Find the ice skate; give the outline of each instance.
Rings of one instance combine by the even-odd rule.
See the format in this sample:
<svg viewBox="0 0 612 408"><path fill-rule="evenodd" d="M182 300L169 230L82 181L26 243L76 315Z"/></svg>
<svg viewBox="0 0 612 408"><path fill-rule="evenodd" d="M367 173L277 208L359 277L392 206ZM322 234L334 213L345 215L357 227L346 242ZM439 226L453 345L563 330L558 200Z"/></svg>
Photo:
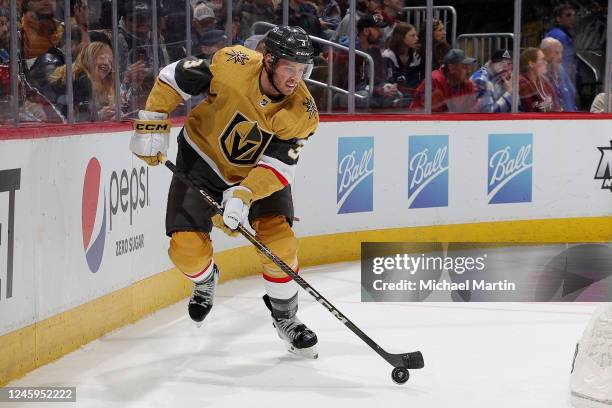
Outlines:
<svg viewBox="0 0 612 408"><path fill-rule="evenodd" d="M301 357L314 359L318 358L318 353L316 345L318 341L316 334L300 321L295 314L297 310L297 297L294 311L283 312L273 309L272 303L268 295L263 295L264 302L272 314L273 325L277 331L279 338L285 342L288 351Z"/></svg>
<svg viewBox="0 0 612 408"><path fill-rule="evenodd" d="M594 313L580 341L576 347L570 380L570 402L574 408L612 408L612 304L606 303L599 306Z"/></svg>
<svg viewBox="0 0 612 408"><path fill-rule="evenodd" d="M612 408L612 400L610 397L610 375L601 375L601 370L594 367L598 364L593 359L605 360L609 366L612 361L609 356L602 358L595 353L589 356L584 356L584 351L580 349L580 344L576 344L576 348L570 387L570 399L571 405L575 408ZM583 355L581 359L593 361L580 362L580 365L585 367L577 367L581 371L576 371L576 359L581 351ZM577 378L582 375L583 379Z"/></svg>
<svg viewBox="0 0 612 408"><path fill-rule="evenodd" d="M219 270L215 264L212 274L207 280L200 282L194 284L194 288L188 304L188 313L192 320L196 323L197 327L201 327L204 320L212 308L213 304L215 290L219 275Z"/></svg>

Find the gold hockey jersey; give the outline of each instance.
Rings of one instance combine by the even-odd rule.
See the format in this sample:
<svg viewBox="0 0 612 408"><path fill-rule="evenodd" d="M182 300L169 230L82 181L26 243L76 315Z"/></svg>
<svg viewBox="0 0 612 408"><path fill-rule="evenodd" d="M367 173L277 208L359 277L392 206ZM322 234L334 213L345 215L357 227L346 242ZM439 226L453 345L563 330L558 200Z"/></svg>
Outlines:
<svg viewBox="0 0 612 408"><path fill-rule="evenodd" d="M259 77L263 67L263 55L241 46L222 48L214 56L211 63L200 59L188 58L163 67L147 101L146 110L171 113L182 99L208 91L208 97L190 112L185 125L184 136L189 144L229 187L238 183L254 191L254 199L263 198L292 182L300 151L306 140L315 132L319 121L317 108L305 84L301 80L294 93L276 102L262 93Z"/></svg>

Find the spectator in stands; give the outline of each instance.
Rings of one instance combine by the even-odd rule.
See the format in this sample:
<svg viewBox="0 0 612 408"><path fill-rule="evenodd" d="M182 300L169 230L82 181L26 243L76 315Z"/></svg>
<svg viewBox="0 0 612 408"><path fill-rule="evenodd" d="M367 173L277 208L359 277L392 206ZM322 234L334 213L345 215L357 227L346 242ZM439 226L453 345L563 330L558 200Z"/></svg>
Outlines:
<svg viewBox="0 0 612 408"><path fill-rule="evenodd" d="M18 83L19 117L22 122L63 122L66 120L59 111L43 94L30 84L24 76L18 76ZM2 84L4 95L8 95L9 89L10 76L9 67L5 65L0 67L0 80ZM10 112L10 108L5 111L0 113L1 118L5 112Z"/></svg>
<svg viewBox="0 0 612 408"><path fill-rule="evenodd" d="M358 0L356 7L356 23L364 14L375 15L380 14L382 10L382 0ZM348 37L350 20L350 14L347 9L347 12L340 22L336 30L335 34L331 37L331 41L340 42L345 42Z"/></svg>
<svg viewBox="0 0 612 408"><path fill-rule="evenodd" d="M318 10L314 4L306 0L289 0L289 9L288 26L298 26L302 28L310 35L318 37L324 37L323 32L318 15ZM282 7L276 12L282 14ZM318 47L315 43L315 49Z"/></svg>
<svg viewBox="0 0 612 408"><path fill-rule="evenodd" d="M19 22L19 18L23 12L25 12L23 4L23 0L16 0L16 1L17 18ZM10 5L10 0L0 0L0 6L5 12L7 16L9 15Z"/></svg>
<svg viewBox="0 0 612 408"><path fill-rule="evenodd" d="M82 49L90 42L89 35L87 37L86 43L83 42L82 32L80 28L76 26L71 26L71 52L72 60L74 61Z"/></svg>
<svg viewBox="0 0 612 408"><path fill-rule="evenodd" d="M168 54L168 60L170 63L181 59L187 57L186 30L186 18L185 1L183 0L181 5L180 2L174 3L169 3L173 6L167 8L165 18L167 29L163 35L165 40L165 48ZM192 49L195 43L196 47L198 43L194 40L193 29L193 23L191 24L192 34Z"/></svg>
<svg viewBox="0 0 612 408"><path fill-rule="evenodd" d="M356 49L366 52L371 56L374 63L374 87L372 95L369 101L369 106L376 108L393 106L396 100L402 96L398 89L398 85L387 81L384 65L384 61L380 46L384 30L387 26L381 15L366 15L361 18L357 24L358 37L356 43ZM369 75L366 67L367 65L364 60L360 59L356 64L357 71L356 80L356 90L366 91L369 86Z"/></svg>
<svg viewBox="0 0 612 408"><path fill-rule="evenodd" d="M385 43L391 35L397 21L400 13L403 7L403 0L383 0L383 7L381 11L381 14L387 26L383 31L383 40Z"/></svg>
<svg viewBox="0 0 612 408"><path fill-rule="evenodd" d="M338 4L335 0L319 0L319 21L323 30L325 40L326 39L330 39L334 36L340 22L341 18L341 13L340 8Z"/></svg>
<svg viewBox="0 0 612 408"><path fill-rule="evenodd" d="M241 29L242 23L240 19L241 13L236 10L232 10L231 29L231 45L244 45L244 39L241 35ZM220 17L215 27L215 28L226 32L227 21L227 17L226 2L220 12L214 14ZM225 46L229 45L226 42Z"/></svg>
<svg viewBox="0 0 612 408"><path fill-rule="evenodd" d="M156 0L157 6L158 31L160 38L165 45L166 41L166 37L168 30L168 22L167 22L169 14L170 14L167 7L168 2L161 0ZM176 30L176 27L171 27L170 30ZM180 27L184 27L182 24ZM180 31L185 31L184 29Z"/></svg>
<svg viewBox="0 0 612 408"><path fill-rule="evenodd" d="M241 31L241 26L240 15L238 12L234 12L232 18L232 39L231 44L234 45L244 45L244 37L241 37L240 33Z"/></svg>
<svg viewBox="0 0 612 408"><path fill-rule="evenodd" d="M31 85L37 89L51 101L55 101L57 98L54 87L51 86L49 80L50 75L58 68L64 65L66 60L64 50L56 47L50 47L47 51L36 58L30 68L28 75ZM84 46L82 40L82 30L77 26L71 27L71 55L72 61L76 61L78 55Z"/></svg>
<svg viewBox="0 0 612 408"><path fill-rule="evenodd" d="M206 59L210 62L214 53L227 45L227 37L223 30L210 30L205 33L202 37L199 45L200 51L200 55L198 55L198 58Z"/></svg>
<svg viewBox="0 0 612 408"><path fill-rule="evenodd" d="M99 18L98 23L95 28L98 29L112 29L112 0L102 0L100 7L100 14Z"/></svg>
<svg viewBox="0 0 612 408"><path fill-rule="evenodd" d="M224 9L225 0L205 0L205 4L212 8L216 16L224 15L220 12Z"/></svg>
<svg viewBox="0 0 612 408"><path fill-rule="evenodd" d="M155 79L153 70L155 65L154 57L152 31L152 13L150 0L128 0L122 11L122 19L119 23L118 43L119 47L117 54L122 84L127 89L125 90L128 116L136 113L143 107L149 92L153 85ZM169 59L165 47L158 46L158 67L169 65ZM160 37L157 41L160 45L164 43L164 39Z"/></svg>
<svg viewBox="0 0 612 408"><path fill-rule="evenodd" d="M98 121L111 120L115 114L115 101L114 74L112 70L113 56L111 48L100 42L92 42L83 49L72 66L73 88L73 104L76 121ZM50 76L51 83L59 89L58 93L65 92L66 82L66 66L61 66ZM61 106L62 114L67 115L67 103L65 98L61 98L56 102Z"/></svg>
<svg viewBox="0 0 612 408"><path fill-rule="evenodd" d="M63 51L55 47L51 47L43 54L36 58L29 70L28 78L31 84L49 99L53 103L57 100L58 96L56 93L56 89L50 84L49 79L50 75L58 68L65 65L65 57Z"/></svg>
<svg viewBox="0 0 612 408"><path fill-rule="evenodd" d="M18 85L17 89L18 95L18 116L20 121L25 122L62 122L63 119L59 113L53 106L28 80L24 75L17 75ZM0 0L0 123L7 121L12 121L16 118L12 116L10 91L11 76L9 62L10 64L10 20L9 16L10 4L10 0ZM21 0L16 0L17 12L19 13L23 10L23 6ZM20 22L18 13L18 28L19 30Z"/></svg>
<svg viewBox="0 0 612 408"><path fill-rule="evenodd" d="M215 29L216 21L215 13L207 4L202 3L197 5L193 11L192 24L192 40L193 44L198 45L200 44L203 36L209 31Z"/></svg>
<svg viewBox="0 0 612 408"><path fill-rule="evenodd" d="M383 57L385 65L387 82L397 85L399 90L403 96L403 100L400 103L401 106L408 106L414 95L415 90L418 85L423 79L419 68L420 64L420 56L416 51L418 44L418 35L415 27L410 24L398 22L393 30L392 34L388 41L387 49L383 50Z"/></svg>
<svg viewBox="0 0 612 408"><path fill-rule="evenodd" d="M30 83L24 75L17 75L18 85L17 89L18 95L18 116L20 121L25 122L63 122L64 119L59 112L39 90ZM10 36L8 6L8 1L2 3L0 10L0 121L10 120L14 120L10 106L10 83L11 79L9 63L10 61ZM17 9L20 11L21 1L17 0Z"/></svg>
<svg viewBox="0 0 612 408"><path fill-rule="evenodd" d="M277 14L275 4L273 0L244 0L244 1L239 9L241 17L241 27L240 38L248 38L251 34L250 30L254 22L259 21L263 21L275 24L281 22L280 18ZM260 28L253 34L263 34L267 32L268 28Z"/></svg>
<svg viewBox="0 0 612 408"><path fill-rule="evenodd" d="M112 48L112 42L109 36L103 31L93 31L89 32L90 42L102 42L106 44L110 47Z"/></svg>
<svg viewBox="0 0 612 408"><path fill-rule="evenodd" d="M383 34L383 29L386 25L380 16L364 15L357 24L357 28L358 36L355 41L355 48L370 55L374 63L374 72L372 96L366 100L360 99L356 99L357 106L379 108L393 106L397 99L402 97L398 90L397 85L387 82L384 66L384 62L379 44ZM367 64L364 58L356 56L355 63L356 74L355 77L355 92L363 96L368 95L370 78ZM345 74L341 74L342 76L339 82L338 82L343 89L348 89L348 79ZM347 71L339 68L338 73L346 72ZM343 45L348 46L348 37ZM344 101L337 101L341 106Z"/></svg>
<svg viewBox="0 0 612 408"><path fill-rule="evenodd" d="M520 62L519 92L522 112L556 112L562 110L558 102L552 86L546 78L547 62L543 52L537 48L531 47L526 49L521 53Z"/></svg>
<svg viewBox="0 0 612 408"><path fill-rule="evenodd" d="M512 53L506 49L499 49L494 52L491 59L477 71L470 78L476 89L476 97L478 104L478 111L489 113L502 113L511 112L512 104Z"/></svg>
<svg viewBox="0 0 612 408"><path fill-rule="evenodd" d="M255 34L246 39L244 45L245 47L261 52L263 55L263 52L265 44L265 40L266 36L263 34Z"/></svg>
<svg viewBox="0 0 612 408"><path fill-rule="evenodd" d="M47 51L35 59L29 70L28 76L31 84L41 92L51 101L55 101L57 97L55 93L54 87L50 86L49 77L56 69L64 65L66 61L64 50L56 47L50 47ZM71 27L71 55L72 61L76 61L78 55L84 46L81 36L83 31L77 26Z"/></svg>
<svg viewBox="0 0 612 408"><path fill-rule="evenodd" d="M606 113L606 94L604 93L599 93L594 99L591 106L590 111L592 113ZM609 107L610 110L612 110L612 95L610 95L608 99Z"/></svg>
<svg viewBox="0 0 612 408"><path fill-rule="evenodd" d="M154 60L152 30L152 18L151 1L147 0L129 0L124 7L122 19L119 23L118 43L119 45L118 55L120 67L120 72L123 73L130 69L127 65L143 62L146 66L150 74L154 64ZM157 50L159 59L158 64L161 67L169 64L161 47ZM164 42L163 38L158 38L159 45Z"/></svg>
<svg viewBox="0 0 612 408"><path fill-rule="evenodd" d="M4 8L0 8L0 64L8 64L10 57L10 31L9 26L8 13L5 12Z"/></svg>
<svg viewBox="0 0 612 408"><path fill-rule="evenodd" d="M432 39L431 44L433 50L432 63L432 70L439 69L443 64L444 58L451 48L450 44L446 41L446 31L444 23L440 20L434 18L432 21ZM418 35L420 41L419 48L419 53L421 57L421 72L424 78L425 70L426 33L426 24L423 24Z"/></svg>
<svg viewBox="0 0 612 408"><path fill-rule="evenodd" d="M543 52L548 64L547 69L546 77L553 87L557 98L564 111L576 111L576 89L565 69L562 64L563 54L563 46L558 40L551 37L547 37L540 43L540 48Z"/></svg>
<svg viewBox="0 0 612 408"><path fill-rule="evenodd" d="M79 32L80 40L80 44L85 47L90 41L88 32L89 18L89 11L88 0L71 0L70 5L71 25L73 30L75 29ZM75 40L76 36L72 34L71 42L76 42Z"/></svg>
<svg viewBox="0 0 612 408"><path fill-rule="evenodd" d="M559 40L563 48L563 66L569 77L572 83L575 87L579 86L578 69L577 71L578 61L576 50L574 46L572 32L576 19L576 12L573 6L568 3L561 3L554 8L553 13L555 21L555 25L551 30L546 33L545 37L549 37Z"/></svg>
<svg viewBox="0 0 612 408"><path fill-rule="evenodd" d="M62 42L64 31L63 23L54 17L56 12L56 0L24 0L25 13L21 20L24 57L27 59L35 58L44 53L51 47L59 47Z"/></svg>
<svg viewBox="0 0 612 408"><path fill-rule="evenodd" d="M444 58L442 67L432 72L432 112L436 113L453 112L465 113L466 112L474 112L477 106L476 99L476 90L473 84L469 79L471 68L476 59L466 57L464 51L459 49L451 49ZM415 98L411 104L410 109L416 111L423 111L425 104L425 81L423 81L416 90Z"/></svg>

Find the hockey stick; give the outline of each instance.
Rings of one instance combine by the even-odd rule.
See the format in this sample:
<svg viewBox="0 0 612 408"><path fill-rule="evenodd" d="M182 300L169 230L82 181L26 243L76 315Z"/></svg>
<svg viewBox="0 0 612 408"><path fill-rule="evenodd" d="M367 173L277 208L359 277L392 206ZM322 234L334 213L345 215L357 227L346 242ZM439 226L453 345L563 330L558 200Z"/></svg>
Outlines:
<svg viewBox="0 0 612 408"><path fill-rule="evenodd" d="M424 367L424 362L423 357L420 351L398 354L389 353L382 348L361 330L290 267L281 259L277 256L265 245L261 242L248 230L241 223L236 229L263 254L276 264L280 269L288 275L300 286L313 297L332 314L368 345L386 361L394 367L392 374L392 378L396 383L401 384L405 383L409 377L408 369L419 369ZM202 196L207 204L214 209L217 214L223 215L223 208L204 190L199 188L195 182L186 174L178 169L173 163L165 158L161 160L167 168L185 184L199 192Z"/></svg>

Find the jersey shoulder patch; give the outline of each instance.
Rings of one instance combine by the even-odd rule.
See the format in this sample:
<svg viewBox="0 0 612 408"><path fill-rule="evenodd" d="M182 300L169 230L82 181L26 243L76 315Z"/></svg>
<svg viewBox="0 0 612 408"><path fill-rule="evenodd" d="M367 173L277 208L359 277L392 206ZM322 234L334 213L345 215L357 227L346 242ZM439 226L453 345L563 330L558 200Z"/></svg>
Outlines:
<svg viewBox="0 0 612 408"><path fill-rule="evenodd" d="M318 115L318 110L316 106L316 104L312 96L306 96L303 100L302 105L303 105L305 109L309 119L311 119L316 118L318 121L319 113Z"/></svg>
<svg viewBox="0 0 612 408"><path fill-rule="evenodd" d="M302 110L308 115L308 120L316 120L318 123L319 117L318 110L314 99L310 93L304 81L301 81L300 85L296 91L295 96L297 101L301 106Z"/></svg>
<svg viewBox="0 0 612 408"><path fill-rule="evenodd" d="M239 45L226 47L217 51L213 57L212 63L216 65L227 67L228 66L232 66L245 67L255 65L259 66L262 60L263 56L259 53L255 51Z"/></svg>
<svg viewBox="0 0 612 408"><path fill-rule="evenodd" d="M257 52L238 45L237 46L227 47L220 49L214 54L210 68L214 78L213 83L222 86L239 87L244 86L244 81L250 81L259 74L261 63L263 56ZM213 87L217 90L216 86Z"/></svg>
<svg viewBox="0 0 612 408"><path fill-rule="evenodd" d="M250 61L250 57L248 54L241 50L236 49L232 49L230 48L229 50L225 52L225 54L224 58L227 58L225 62L232 62L235 64L246 65L247 62Z"/></svg>

